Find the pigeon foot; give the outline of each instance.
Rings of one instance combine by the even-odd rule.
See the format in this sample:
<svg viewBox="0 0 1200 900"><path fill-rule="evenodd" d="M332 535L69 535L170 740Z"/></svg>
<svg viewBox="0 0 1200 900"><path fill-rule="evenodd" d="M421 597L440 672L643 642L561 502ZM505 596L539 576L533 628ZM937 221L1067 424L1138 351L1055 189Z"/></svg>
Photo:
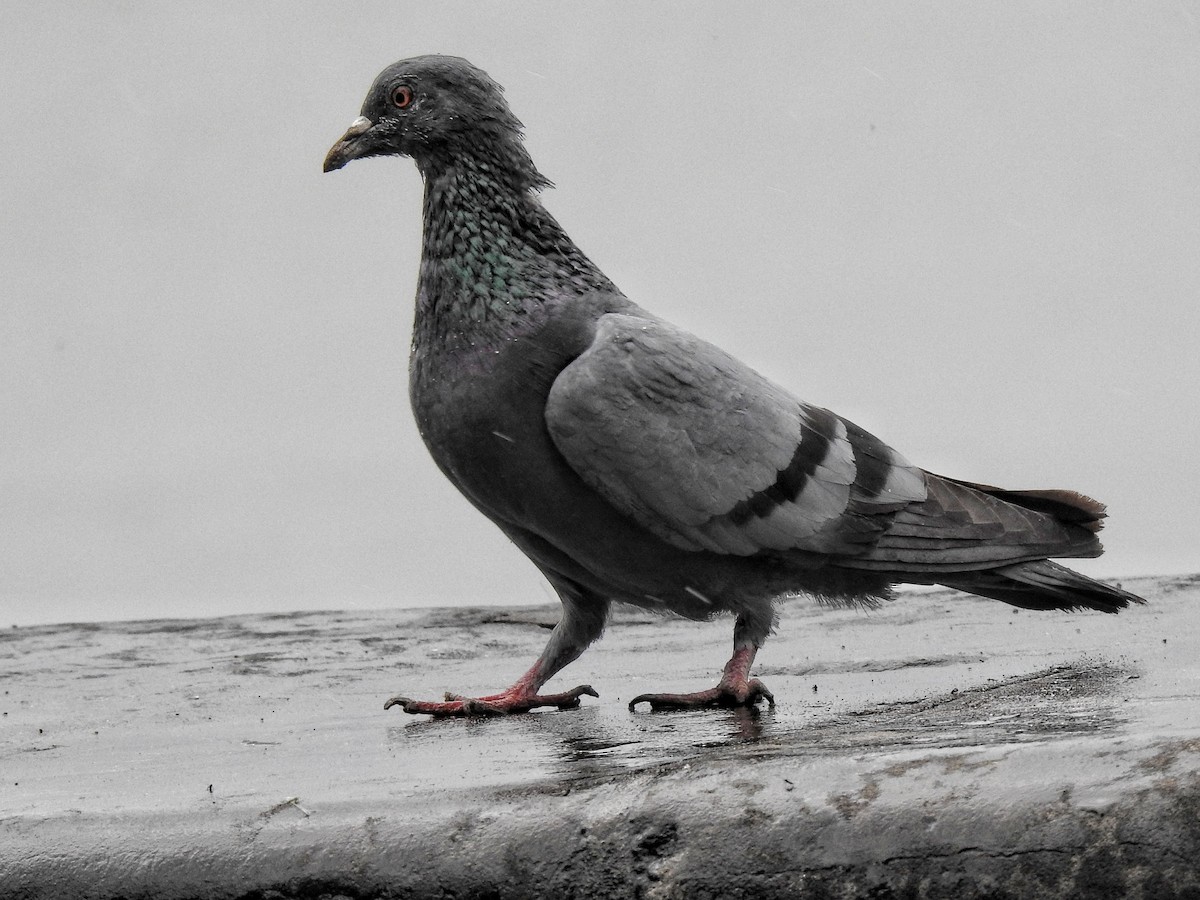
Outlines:
<svg viewBox="0 0 1200 900"><path fill-rule="evenodd" d="M638 703L645 702L649 704L652 711L681 710L691 709L753 707L765 699L770 707L775 706L773 694L756 678L736 684L727 683L724 679L715 687L707 690L683 694L663 693L638 695L629 702L628 707L632 712Z"/></svg>
<svg viewBox="0 0 1200 900"><path fill-rule="evenodd" d="M639 695L629 702L628 707L632 712L638 703L647 702L653 711L713 708L751 708L756 706L760 700L766 700L770 707L774 706L774 696L759 679L748 677L757 649L754 645L736 647L731 658L724 668L722 676L716 687L708 690L683 694L660 693Z"/></svg>
<svg viewBox="0 0 1200 900"><path fill-rule="evenodd" d="M586 695L598 698L599 694L589 685L580 685L566 692L551 694L542 694L522 689L519 685L499 694L473 698L447 692L444 702L414 700L403 696L392 697L385 704L385 709L400 705L403 712L410 714L426 714L438 718L461 717L491 717L525 712L538 707L555 707L561 710L577 708L581 703L581 696Z"/></svg>

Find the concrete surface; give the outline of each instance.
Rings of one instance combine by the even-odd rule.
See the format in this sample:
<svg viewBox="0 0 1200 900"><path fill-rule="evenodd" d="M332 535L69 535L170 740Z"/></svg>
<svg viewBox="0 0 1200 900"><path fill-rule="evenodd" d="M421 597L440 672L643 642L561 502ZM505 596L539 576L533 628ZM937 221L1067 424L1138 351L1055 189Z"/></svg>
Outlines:
<svg viewBox="0 0 1200 900"><path fill-rule="evenodd" d="M647 689L692 689L713 684L730 645L730 621L701 625L624 611L597 645L551 684L593 683L602 696L577 710L537 712L507 719L434 721L381 709L392 693L438 697L445 688L477 694L505 686L536 656L558 611L553 607L284 615L6 629L0 638L0 898L581 897L712 898L1073 897L1200 898L1200 575L1126 581L1152 603L1116 616L1027 612L949 592L911 593L875 612L824 609L801 599L786 605L778 634L760 654L758 672L779 700L774 712L628 713L624 702Z"/></svg>

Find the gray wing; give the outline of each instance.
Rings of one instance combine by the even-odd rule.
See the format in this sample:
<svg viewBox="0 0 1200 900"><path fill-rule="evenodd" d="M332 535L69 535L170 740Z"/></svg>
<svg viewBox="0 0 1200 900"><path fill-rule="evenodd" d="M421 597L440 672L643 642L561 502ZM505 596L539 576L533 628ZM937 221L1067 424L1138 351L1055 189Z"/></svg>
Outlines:
<svg viewBox="0 0 1200 900"><path fill-rule="evenodd" d="M622 313L601 316L592 345L559 375L550 391L545 416L554 444L582 479L616 508L658 536L681 548L741 555L796 549L817 553L856 554L866 552L890 522L890 514L926 497L925 474L864 430L826 410L804 404L727 353L661 320Z"/></svg>

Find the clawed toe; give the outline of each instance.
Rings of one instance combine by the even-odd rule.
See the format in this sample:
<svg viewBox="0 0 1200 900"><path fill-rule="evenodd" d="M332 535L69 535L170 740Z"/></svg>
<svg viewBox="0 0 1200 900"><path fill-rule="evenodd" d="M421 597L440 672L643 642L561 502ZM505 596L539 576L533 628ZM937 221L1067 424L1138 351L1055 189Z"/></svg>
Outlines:
<svg viewBox="0 0 1200 900"><path fill-rule="evenodd" d="M758 700L763 699L767 701L768 707L774 707L775 703L775 699L771 691L758 679L752 679L749 683L750 692L748 702L742 705L748 705L752 706L757 704Z"/></svg>

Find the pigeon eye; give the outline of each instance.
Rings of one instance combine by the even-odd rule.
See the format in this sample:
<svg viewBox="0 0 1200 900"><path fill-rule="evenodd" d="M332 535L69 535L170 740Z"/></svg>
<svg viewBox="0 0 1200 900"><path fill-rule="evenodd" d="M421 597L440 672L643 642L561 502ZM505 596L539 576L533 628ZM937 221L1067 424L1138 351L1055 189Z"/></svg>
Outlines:
<svg viewBox="0 0 1200 900"><path fill-rule="evenodd" d="M413 102L413 93L410 87L402 85L394 88L391 93L390 98L393 105L399 109L405 109Z"/></svg>

